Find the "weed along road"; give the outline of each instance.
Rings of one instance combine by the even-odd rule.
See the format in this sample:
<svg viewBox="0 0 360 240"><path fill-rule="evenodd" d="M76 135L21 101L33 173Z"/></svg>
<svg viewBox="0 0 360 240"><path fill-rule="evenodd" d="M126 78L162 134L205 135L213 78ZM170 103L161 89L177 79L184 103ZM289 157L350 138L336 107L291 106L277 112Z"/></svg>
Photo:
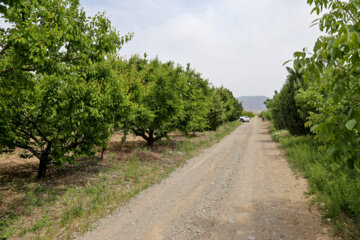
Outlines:
<svg viewBox="0 0 360 240"><path fill-rule="evenodd" d="M142 192L127 204L120 208L111 215L98 222L93 231L87 233L80 239L119 239L123 240L140 239L238 239L242 240L285 239L331 239L326 226L322 225L320 215L304 195L307 189L306 181L300 177L294 175L276 143L272 141L265 123L261 123L261 119L255 118L248 123L244 123L231 134L193 159L189 160L185 166L176 170L172 175L161 183Z"/></svg>

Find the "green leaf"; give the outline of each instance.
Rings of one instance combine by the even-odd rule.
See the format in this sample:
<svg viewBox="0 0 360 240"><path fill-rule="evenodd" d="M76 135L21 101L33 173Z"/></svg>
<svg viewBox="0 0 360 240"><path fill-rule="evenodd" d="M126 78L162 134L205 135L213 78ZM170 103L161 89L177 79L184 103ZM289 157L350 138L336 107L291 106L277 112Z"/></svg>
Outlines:
<svg viewBox="0 0 360 240"><path fill-rule="evenodd" d="M312 132L316 132L317 128L318 130L319 125L314 125L313 128L312 126L310 131Z"/></svg>
<svg viewBox="0 0 360 240"><path fill-rule="evenodd" d="M303 52L298 52L300 51L296 52L293 54L295 58L305 57L305 53Z"/></svg>
<svg viewBox="0 0 360 240"><path fill-rule="evenodd" d="M293 60L287 60L287 61L283 63L283 67L284 66L288 63L292 61Z"/></svg>
<svg viewBox="0 0 360 240"><path fill-rule="evenodd" d="M346 128L349 130L352 130L355 126L357 122L355 119L351 119L353 120L349 120L346 124Z"/></svg>
<svg viewBox="0 0 360 240"><path fill-rule="evenodd" d="M0 5L0 13L4 14L6 11L6 7L2 5Z"/></svg>
<svg viewBox="0 0 360 240"><path fill-rule="evenodd" d="M335 145L331 145L331 146L327 148L327 149L325 154L327 159L328 158L336 151L336 146Z"/></svg>
<svg viewBox="0 0 360 240"><path fill-rule="evenodd" d="M353 109L351 112L351 117L358 121L359 119L360 121L360 108L356 109Z"/></svg>

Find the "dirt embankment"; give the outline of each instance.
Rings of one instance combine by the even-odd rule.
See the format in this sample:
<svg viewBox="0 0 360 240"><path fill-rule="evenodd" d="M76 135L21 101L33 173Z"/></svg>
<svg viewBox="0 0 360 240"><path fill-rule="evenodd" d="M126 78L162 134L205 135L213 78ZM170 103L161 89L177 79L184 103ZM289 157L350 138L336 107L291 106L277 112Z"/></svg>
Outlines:
<svg viewBox="0 0 360 240"><path fill-rule="evenodd" d="M296 178L276 144L271 140L266 127L259 119L254 119L249 123L245 123L230 135L197 157L192 159L182 168L177 170L167 179L160 184L146 190L113 214L100 221L94 230L84 235L81 239L235 239L246 240L269 239L331 239L327 227L322 225L320 215L314 207L310 207L310 200L305 198L304 193L307 189L306 181L301 178Z"/></svg>

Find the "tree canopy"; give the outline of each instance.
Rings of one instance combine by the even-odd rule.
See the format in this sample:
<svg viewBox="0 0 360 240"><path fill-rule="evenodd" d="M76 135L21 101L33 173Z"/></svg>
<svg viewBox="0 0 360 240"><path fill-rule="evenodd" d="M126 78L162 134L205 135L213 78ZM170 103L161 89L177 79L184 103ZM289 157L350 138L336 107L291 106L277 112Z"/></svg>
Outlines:
<svg viewBox="0 0 360 240"><path fill-rule="evenodd" d="M299 90L303 85L303 81L302 74L290 68L287 68L288 74L286 81L279 93L275 92L273 99L268 99L266 103L267 107L271 113L274 124L276 128L281 129L287 129L291 134L296 135L304 135L309 133L309 128L304 127L307 120L307 115L301 115L301 107L296 100L296 96Z"/></svg>
<svg viewBox="0 0 360 240"><path fill-rule="evenodd" d="M150 60L144 59L140 59L136 56L129 60L129 68L133 70L133 73L140 77L136 81L131 82L132 86L131 99L130 99L133 104L133 117L126 124L126 128L135 134L144 138L147 142L148 146L152 146L156 141L168 136L168 134L176 129L184 111L184 106L182 96L182 90L185 86L181 67L176 65L172 62L163 63L157 59Z"/></svg>
<svg viewBox="0 0 360 240"><path fill-rule="evenodd" d="M125 104L125 96L121 89L121 82L114 78L108 65L105 56L118 50L122 44L130 39L132 35L126 35L122 38L112 27L110 22L102 13L88 19L76 0L28 1L20 1L14 2L2 1L2 9L3 17L9 24L8 28L0 28L0 141L1 151L10 151L17 147L25 149L40 160L38 178L45 176L47 165L52 162L60 166L64 162L73 162L79 155L90 154L95 151L95 146L101 146L107 143L110 134L109 130L115 116L113 110Z"/></svg>
<svg viewBox="0 0 360 240"><path fill-rule="evenodd" d="M202 131L209 129L215 129L221 124L227 121L239 120L242 110L242 105L233 96L232 92L222 87L218 88L211 87L208 80L202 78L200 73L198 73L188 65L184 68L171 62L161 62L158 58L147 60L146 53L144 58L135 55L128 60L124 59L117 59L114 63L114 67L119 77L126 79L129 90L129 94L132 112L123 129L125 134L132 133L143 138L147 141L148 146L152 146L158 140L168 137L171 132L179 130L187 134L191 132Z"/></svg>
<svg viewBox="0 0 360 240"><path fill-rule="evenodd" d="M352 0L348 1L328 0L307 0L308 4L312 6L313 10L320 17L313 23L325 34L318 38L311 52L306 49L294 53L293 67L295 72L300 73L304 82L293 93L300 119L305 120L305 125L310 127L317 141L322 144L322 148L330 160L332 159L355 170L360 168L360 100L360 84L359 80L360 74L360 6L358 1ZM281 92L275 95L269 106L273 114L274 122L280 122L276 120L280 108L279 104L287 105L285 99L281 99ZM287 83L285 87L290 94L291 85Z"/></svg>
<svg viewBox="0 0 360 240"><path fill-rule="evenodd" d="M353 169L356 165L360 168L360 137L359 133L360 127L359 123L360 121L360 85L358 80L360 76L360 57L359 53L360 43L360 7L357 1L338 1L334 0L320 1L307 0L313 7L313 11L317 13L320 17L316 22L320 28L326 35L318 39L311 54L306 51L298 52L294 54L296 58L294 62L294 66L303 72L306 80L310 87L310 92L316 90L316 97L322 102L317 107L317 112L310 113L309 123L318 140L323 143L326 150L327 155L333 157L339 161L345 163ZM305 99L313 99L306 90L299 96ZM326 14L322 13L326 8Z"/></svg>

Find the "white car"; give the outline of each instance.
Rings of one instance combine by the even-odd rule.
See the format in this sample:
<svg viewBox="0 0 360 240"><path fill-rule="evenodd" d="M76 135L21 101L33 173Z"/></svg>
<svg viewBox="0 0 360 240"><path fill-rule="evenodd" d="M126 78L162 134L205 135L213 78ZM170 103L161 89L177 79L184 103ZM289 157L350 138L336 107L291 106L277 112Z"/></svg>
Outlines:
<svg viewBox="0 0 360 240"><path fill-rule="evenodd" d="M241 116L239 120L239 121L244 122L249 122L250 120L251 119L247 116Z"/></svg>

